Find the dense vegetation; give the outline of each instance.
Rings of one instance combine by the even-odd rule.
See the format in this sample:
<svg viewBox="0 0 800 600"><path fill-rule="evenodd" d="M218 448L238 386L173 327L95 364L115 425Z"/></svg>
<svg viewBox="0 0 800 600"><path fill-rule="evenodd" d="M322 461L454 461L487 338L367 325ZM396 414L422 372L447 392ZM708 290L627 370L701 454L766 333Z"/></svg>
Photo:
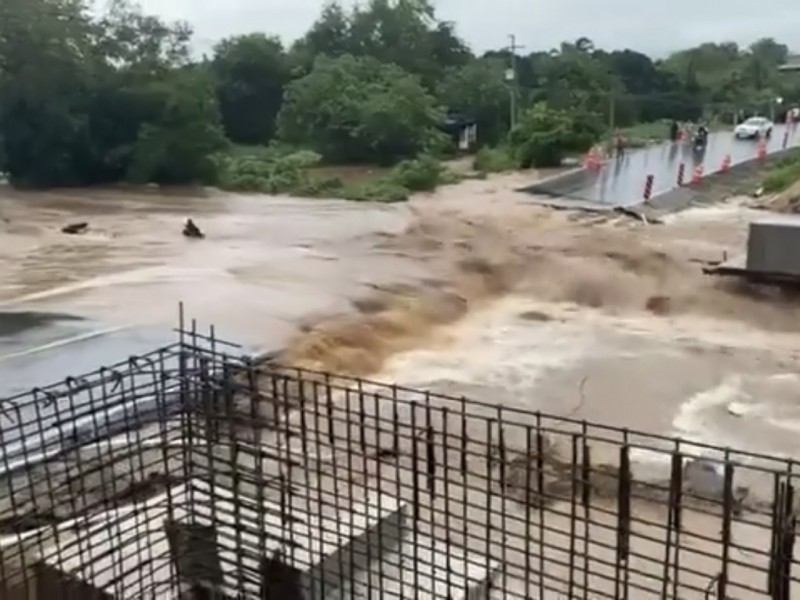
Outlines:
<svg viewBox="0 0 800 600"><path fill-rule="evenodd" d="M288 48L267 33L254 33L221 40L210 57L192 58L190 27L148 16L121 0L99 17L81 0L3 0L0 6L0 168L15 185L44 186L104 184L117 181L214 184L233 189L399 200L412 190L429 189L453 177L434 160L452 151L453 141L440 127L448 113L475 119L482 147L475 165L485 171L557 164L566 153L584 150L611 128L670 118L686 120L711 115L728 120L738 110L771 112L776 96L792 102L800 101L800 86L775 68L787 58L787 47L767 38L745 49L733 44L705 44L657 62L634 50L602 51L584 37L553 50L516 57L517 78L510 82L505 75L511 57L505 49L476 57L450 24L438 21L428 0L372 0L351 10L329 3L308 32ZM319 163L368 163L396 166L378 181L355 186L310 175L309 168ZM510 131L510 94L515 94L518 113L515 127ZM258 147L244 152L241 145Z"/></svg>

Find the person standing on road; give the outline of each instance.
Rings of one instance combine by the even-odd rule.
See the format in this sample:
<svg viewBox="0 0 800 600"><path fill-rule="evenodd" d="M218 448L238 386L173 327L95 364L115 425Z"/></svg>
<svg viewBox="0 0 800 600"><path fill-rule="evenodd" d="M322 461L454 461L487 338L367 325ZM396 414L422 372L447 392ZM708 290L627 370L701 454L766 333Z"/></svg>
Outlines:
<svg viewBox="0 0 800 600"><path fill-rule="evenodd" d="M617 155L623 154L624 150L624 138L620 130L618 128L615 133L615 147Z"/></svg>
<svg viewBox="0 0 800 600"><path fill-rule="evenodd" d="M672 120L670 127L670 131L669 135L672 142L678 141L679 130L679 126L677 120Z"/></svg>

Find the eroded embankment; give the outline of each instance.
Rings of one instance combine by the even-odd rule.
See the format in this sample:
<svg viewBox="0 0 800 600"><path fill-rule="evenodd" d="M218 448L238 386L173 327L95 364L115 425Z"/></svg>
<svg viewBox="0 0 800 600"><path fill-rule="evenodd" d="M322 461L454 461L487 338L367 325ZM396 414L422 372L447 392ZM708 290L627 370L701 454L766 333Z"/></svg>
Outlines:
<svg viewBox="0 0 800 600"><path fill-rule="evenodd" d="M495 298L513 292L556 303L569 303L611 312L647 311L658 316L692 313L714 318L740 320L766 330L794 331L800 329L800 305L793 297L774 291L759 290L705 276L697 264L689 261L679 242L672 245L654 241L643 227L582 223L534 209L525 218L517 214L488 216L480 222L466 216L423 214L403 233L381 241L385 249L430 262L437 279L418 286L376 289L374 295L356 300L353 314L337 315L308 324L283 352L282 361L291 365L362 377L380 370L387 357L433 341L440 326L451 324Z"/></svg>

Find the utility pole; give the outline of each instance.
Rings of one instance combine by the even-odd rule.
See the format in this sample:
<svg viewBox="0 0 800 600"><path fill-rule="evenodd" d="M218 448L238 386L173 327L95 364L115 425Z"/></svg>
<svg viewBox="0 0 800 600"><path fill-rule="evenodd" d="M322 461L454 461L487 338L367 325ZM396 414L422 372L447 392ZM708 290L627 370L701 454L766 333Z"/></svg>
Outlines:
<svg viewBox="0 0 800 600"><path fill-rule="evenodd" d="M506 79L509 83L510 101L510 128L513 128L516 124L518 87L516 65L516 51L524 49L524 46L516 44L516 35L510 34L510 44L508 48L510 52L510 68L507 72Z"/></svg>
<svg viewBox="0 0 800 600"><path fill-rule="evenodd" d="M612 135L615 130L616 124L616 93L612 86L612 88L609 94L609 129Z"/></svg>

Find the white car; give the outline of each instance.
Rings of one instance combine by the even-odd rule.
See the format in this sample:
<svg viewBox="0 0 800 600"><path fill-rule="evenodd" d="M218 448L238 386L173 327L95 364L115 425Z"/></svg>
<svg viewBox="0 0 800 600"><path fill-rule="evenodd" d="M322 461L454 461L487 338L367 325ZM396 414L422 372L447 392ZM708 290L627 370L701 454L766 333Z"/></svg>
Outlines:
<svg viewBox="0 0 800 600"><path fill-rule="evenodd" d="M774 124L769 119L762 117L752 117L737 126L734 130L735 137L739 139L752 138L770 138Z"/></svg>

